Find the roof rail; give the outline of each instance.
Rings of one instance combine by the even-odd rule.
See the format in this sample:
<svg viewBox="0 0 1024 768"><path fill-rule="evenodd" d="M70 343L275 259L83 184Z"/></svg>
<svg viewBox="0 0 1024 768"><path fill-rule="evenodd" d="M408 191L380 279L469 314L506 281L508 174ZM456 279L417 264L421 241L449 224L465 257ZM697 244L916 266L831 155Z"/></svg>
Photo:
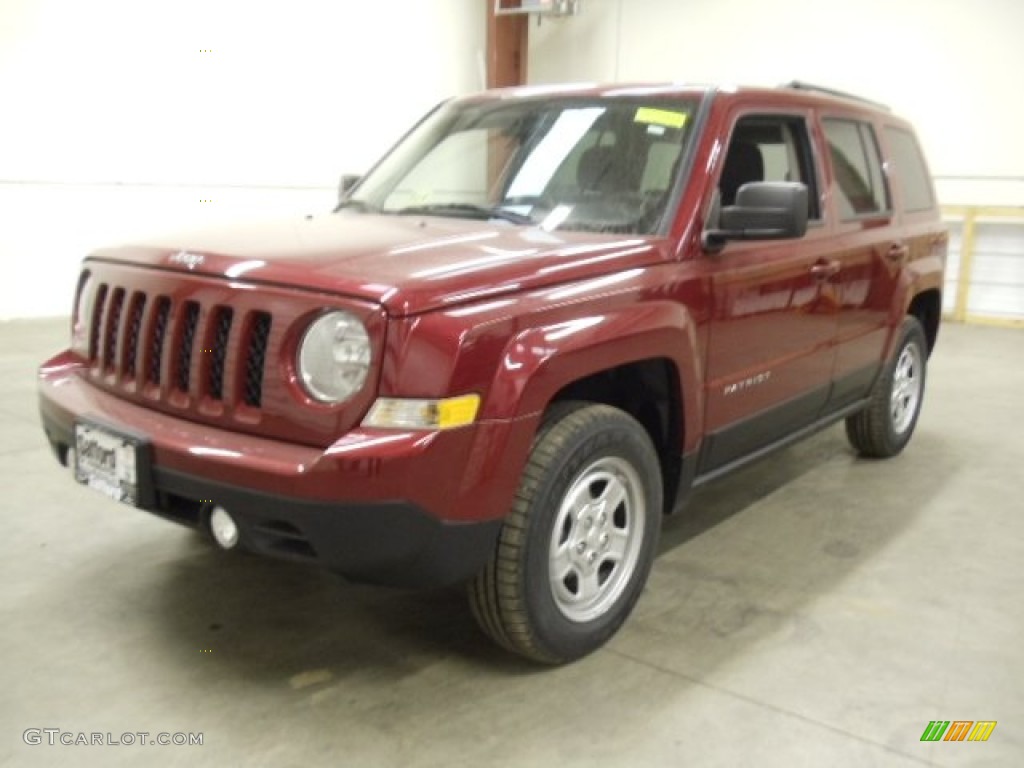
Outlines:
<svg viewBox="0 0 1024 768"><path fill-rule="evenodd" d="M828 88L797 80L793 80L778 87L783 88L820 93L861 102L883 109L887 111L891 111L890 107L882 103L839 90Z"/></svg>

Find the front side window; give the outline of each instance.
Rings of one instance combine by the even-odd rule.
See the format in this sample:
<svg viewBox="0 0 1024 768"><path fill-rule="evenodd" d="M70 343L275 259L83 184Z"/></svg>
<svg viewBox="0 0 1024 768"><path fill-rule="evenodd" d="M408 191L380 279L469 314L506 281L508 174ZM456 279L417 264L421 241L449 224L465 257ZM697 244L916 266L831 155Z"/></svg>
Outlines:
<svg viewBox="0 0 1024 768"><path fill-rule="evenodd" d="M880 156L873 129L868 123L843 119L824 119L823 127L829 150L835 183L836 196L840 218L846 220L889 211L889 198L882 171Z"/></svg>
<svg viewBox="0 0 1024 768"><path fill-rule="evenodd" d="M505 219L514 223L539 225L551 229L642 234L654 233L662 219L692 127L695 104L687 101L650 102L625 99L544 99L453 103L442 107L424 121L362 181L347 204L352 208L387 214L416 214Z"/></svg>
<svg viewBox="0 0 1024 768"><path fill-rule="evenodd" d="M815 170L806 124L803 118L780 115L757 115L742 117L734 127L719 182L720 204L724 206L734 206L738 189L747 183L769 181L800 182L808 186L808 218L811 222L820 218Z"/></svg>

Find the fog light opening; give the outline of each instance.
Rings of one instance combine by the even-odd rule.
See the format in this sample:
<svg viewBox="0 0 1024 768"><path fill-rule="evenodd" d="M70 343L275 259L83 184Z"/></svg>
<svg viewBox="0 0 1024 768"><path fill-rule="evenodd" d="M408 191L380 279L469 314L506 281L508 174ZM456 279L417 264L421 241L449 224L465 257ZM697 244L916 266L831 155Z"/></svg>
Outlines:
<svg viewBox="0 0 1024 768"><path fill-rule="evenodd" d="M222 549L227 550L234 548L239 542L239 530L238 526L232 517L223 507L217 506L210 512L209 523L210 530L215 541Z"/></svg>

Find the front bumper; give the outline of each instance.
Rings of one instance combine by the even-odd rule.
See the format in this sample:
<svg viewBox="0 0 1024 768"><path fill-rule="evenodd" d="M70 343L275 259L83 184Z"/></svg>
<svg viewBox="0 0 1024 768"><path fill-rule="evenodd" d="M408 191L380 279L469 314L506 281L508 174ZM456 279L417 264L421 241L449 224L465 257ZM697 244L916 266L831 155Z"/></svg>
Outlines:
<svg viewBox="0 0 1024 768"><path fill-rule="evenodd" d="M256 492L157 468L154 472L158 497L163 494L164 506L153 511L184 524L205 525L210 505L188 503L181 500L211 499L229 511L239 527L242 546L259 554L313 562L360 582L406 587L431 587L456 583L470 578L484 566L494 547L501 520L449 524L432 517L407 501L351 503L318 502Z"/></svg>
<svg viewBox="0 0 1024 768"><path fill-rule="evenodd" d="M258 553L316 563L354 580L388 585L423 587L455 583L471 577L483 567L491 555L514 488L495 467L515 434L526 431L511 428L515 422L491 422L446 432L395 432L352 430L326 449L260 438L194 423L137 406L87 384L76 372L79 366L73 355L64 354L42 366L39 385L40 412L46 434L59 460L64 463L76 421L86 418L146 436L150 446L148 510L185 525L205 526L213 506L225 507L239 525L242 545Z"/></svg>

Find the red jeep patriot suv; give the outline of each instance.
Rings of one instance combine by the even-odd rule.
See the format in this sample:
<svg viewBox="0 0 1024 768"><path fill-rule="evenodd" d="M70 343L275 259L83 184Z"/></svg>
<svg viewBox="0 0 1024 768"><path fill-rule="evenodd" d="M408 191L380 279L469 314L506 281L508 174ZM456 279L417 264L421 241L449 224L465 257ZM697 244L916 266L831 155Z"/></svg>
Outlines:
<svg viewBox="0 0 1024 768"><path fill-rule="evenodd" d="M694 487L843 418L852 444L863 456L892 457L908 444L921 406L927 364L939 328L946 240L928 171L910 125L874 103L796 83L776 89L697 88L673 85L511 89L451 101L436 108L363 178L343 180L340 205L329 214L101 250L85 259L74 301L70 347L41 366L41 416L55 453L79 481L120 501L211 532L219 545L314 562L357 580L409 586L465 582L480 627L504 647L549 664L576 659L602 645L626 619L651 569L662 514L680 508Z"/></svg>

